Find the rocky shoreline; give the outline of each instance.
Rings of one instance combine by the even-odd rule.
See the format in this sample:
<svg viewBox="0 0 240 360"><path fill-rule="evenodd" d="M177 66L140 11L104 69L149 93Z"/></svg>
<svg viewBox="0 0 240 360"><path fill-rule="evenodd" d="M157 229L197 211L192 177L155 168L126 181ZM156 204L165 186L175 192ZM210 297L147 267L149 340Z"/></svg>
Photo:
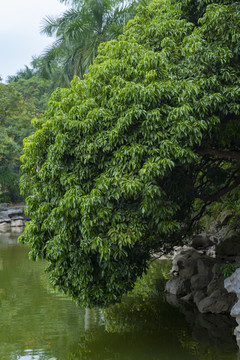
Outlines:
<svg viewBox="0 0 240 360"><path fill-rule="evenodd" d="M26 221L30 219L26 216L24 212L26 205L22 204L12 205L10 205L3 203L1 204L0 205L0 231L3 232L8 231L12 228L24 228Z"/></svg>
<svg viewBox="0 0 240 360"><path fill-rule="evenodd" d="M187 304L193 305L199 313L209 315L213 314L230 315L236 319L238 325L235 329L234 333L236 337L238 345L240 349L240 225L239 218L235 224L221 226L220 229L207 233L198 234L192 237L191 242L186 246L176 249L172 261L171 277L168 281L165 288L167 295L167 299L174 299L175 306L180 308Z"/></svg>
<svg viewBox="0 0 240 360"><path fill-rule="evenodd" d="M195 304L199 312L203 314L205 313L220 314L229 313L237 300L236 294L227 292L224 286L224 276L223 271L225 263L222 259L210 257L210 256L203 254L194 249L189 247L180 251L178 255L173 260L171 272L173 276L166 284L166 292L169 294L175 295L183 301L187 302L191 302Z"/></svg>

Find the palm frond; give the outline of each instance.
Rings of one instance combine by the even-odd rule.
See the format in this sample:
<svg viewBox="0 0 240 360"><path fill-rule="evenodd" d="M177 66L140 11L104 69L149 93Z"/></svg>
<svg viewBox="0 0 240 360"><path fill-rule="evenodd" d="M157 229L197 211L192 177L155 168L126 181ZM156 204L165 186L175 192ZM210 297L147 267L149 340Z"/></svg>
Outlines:
<svg viewBox="0 0 240 360"><path fill-rule="evenodd" d="M63 13L59 18L47 17L43 20L41 32L50 36L56 36L55 42L44 51L43 58L48 67L55 66L57 61L64 74L64 84L69 83L74 75L82 77L84 73L88 72L88 68L93 62L97 54L97 50L100 43L106 41L116 39L122 33L123 27L129 19L135 15L138 2L148 2L148 0L60 0L60 2L73 6Z"/></svg>

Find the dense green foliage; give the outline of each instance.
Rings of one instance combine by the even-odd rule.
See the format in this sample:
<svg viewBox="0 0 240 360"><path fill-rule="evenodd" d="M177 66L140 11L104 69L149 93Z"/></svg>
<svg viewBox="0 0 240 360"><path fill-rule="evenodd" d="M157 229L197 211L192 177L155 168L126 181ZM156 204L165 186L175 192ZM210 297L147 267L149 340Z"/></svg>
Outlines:
<svg viewBox="0 0 240 360"><path fill-rule="evenodd" d="M56 39L52 46L46 50L44 55L33 58L30 67L26 66L14 75L8 76L7 80L10 86L1 85L0 94L0 111L4 112L7 106L7 111L4 115L4 121L1 125L1 141L0 150L1 161L0 166L1 170L0 179L0 201L15 202L24 200L19 193L19 177L20 163L19 158L22 153L22 144L23 138L29 135L33 130L30 120L34 117L41 117L51 94L58 86L68 86L75 73L82 77L96 56L99 43L116 37L122 32L123 24L136 13L136 1L128 2L128 6L123 6L123 0L117 0L85 1L78 0L74 1L61 1L73 6L58 18L45 18L42 32L50 36L56 35ZM143 3L148 0L137 0Z"/></svg>
<svg viewBox="0 0 240 360"><path fill-rule="evenodd" d="M0 83L0 201L13 202L22 201L23 199L19 194L20 156L22 153L23 143L23 139L33 133L34 129L31 123L32 117L40 117L45 110L47 101L50 95L47 93L48 85L47 81L34 76L29 79L20 78L8 85Z"/></svg>
<svg viewBox="0 0 240 360"><path fill-rule="evenodd" d="M52 95L44 118L36 123L37 132L25 141L25 154L22 158L23 164L22 191L29 194L27 201L28 212L32 219L28 225L21 239L30 244L32 258L44 257L49 263L47 269L52 283L84 305L105 305L120 300L123 293L131 290L136 278L145 271L152 251L167 251L181 242L196 220L201 216L207 205L227 194L234 199L239 199L240 145L240 125L239 121L240 103L239 71L240 39L240 3L228 1L208 5L203 1L154 0L148 7L141 7L136 17L128 23L123 35L116 40L101 45L96 59L87 76L82 80L75 78L70 89L59 89Z"/></svg>

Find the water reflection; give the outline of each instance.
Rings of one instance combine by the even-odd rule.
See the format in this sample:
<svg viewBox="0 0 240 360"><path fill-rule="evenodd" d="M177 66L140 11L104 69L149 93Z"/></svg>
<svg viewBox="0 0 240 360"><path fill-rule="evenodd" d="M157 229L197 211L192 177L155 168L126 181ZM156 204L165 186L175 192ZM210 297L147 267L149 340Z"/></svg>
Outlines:
<svg viewBox="0 0 240 360"><path fill-rule="evenodd" d="M168 303L178 308L185 317L185 320L190 324L192 331L192 335L194 339L198 341L200 350L203 352L207 352L210 346L212 350L219 352L220 348L222 352L227 352L238 349L235 336L233 336L233 330L236 326L236 322L234 318L225 314L203 314L199 313L196 307L192 305L182 302L174 295L169 295L169 293L166 297Z"/></svg>
<svg viewBox="0 0 240 360"><path fill-rule="evenodd" d="M1 325L0 330L0 360L37 359L66 359L68 355L72 350L75 343L78 341L79 335L84 328L84 310L79 308L67 298L59 296L51 290L43 271L45 265L43 262L31 263L28 259L27 248L16 244L16 236L6 233L1 237L0 248L0 261L1 265L0 276L0 321ZM57 356L60 348L61 357Z"/></svg>
<svg viewBox="0 0 240 360"><path fill-rule="evenodd" d="M222 318L216 323L210 315L200 321L196 313L184 310L175 303L171 305L167 302L163 294L164 278L168 271L167 263L152 266L148 275L138 282L134 292L123 300L122 304L115 305L104 310L88 309L82 309L76 306L70 299L55 292L49 285L44 272L45 262L32 263L28 260L27 248L16 243L17 233L5 233L0 236L0 360L145 360L189 360L193 359L210 360L237 360L237 353L234 338L231 333L233 324ZM221 328L219 342L215 340L218 326ZM224 342L229 345L224 346Z"/></svg>

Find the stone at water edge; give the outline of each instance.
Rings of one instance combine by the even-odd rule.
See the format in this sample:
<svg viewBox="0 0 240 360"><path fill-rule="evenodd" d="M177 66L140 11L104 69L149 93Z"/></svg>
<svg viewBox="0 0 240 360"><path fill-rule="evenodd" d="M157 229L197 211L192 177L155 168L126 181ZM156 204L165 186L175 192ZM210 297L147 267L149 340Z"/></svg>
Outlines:
<svg viewBox="0 0 240 360"><path fill-rule="evenodd" d="M240 299L240 268L237 268L234 273L229 277L224 280L224 285L225 289L229 292L233 292L237 294L239 301Z"/></svg>
<svg viewBox="0 0 240 360"><path fill-rule="evenodd" d="M238 268L230 277L226 278L224 282L224 286L229 293L235 293L237 296L238 300L232 308L231 311L231 316L235 318L238 324L240 324L240 268ZM239 325L235 328L234 333L235 337L236 335L236 339L239 349L240 347L240 325Z"/></svg>
<svg viewBox="0 0 240 360"><path fill-rule="evenodd" d="M173 277L167 282L165 290L167 293L181 297L185 296L185 295L189 294L190 290L190 280L177 277Z"/></svg>

